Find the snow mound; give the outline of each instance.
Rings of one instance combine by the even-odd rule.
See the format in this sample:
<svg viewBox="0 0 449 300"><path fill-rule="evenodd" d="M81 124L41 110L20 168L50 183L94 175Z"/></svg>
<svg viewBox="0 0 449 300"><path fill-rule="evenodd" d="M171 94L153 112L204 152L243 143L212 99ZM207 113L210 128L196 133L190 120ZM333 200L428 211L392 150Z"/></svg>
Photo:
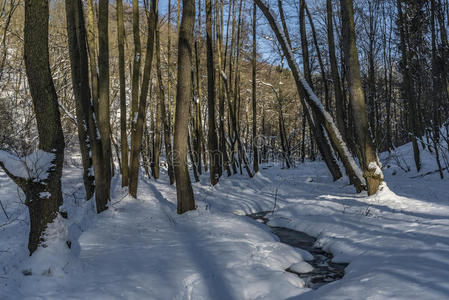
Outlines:
<svg viewBox="0 0 449 300"><path fill-rule="evenodd" d="M290 266L289 269L290 270L293 272L301 274L306 273L312 272L314 268L308 263L303 261L301 262L295 263Z"/></svg>

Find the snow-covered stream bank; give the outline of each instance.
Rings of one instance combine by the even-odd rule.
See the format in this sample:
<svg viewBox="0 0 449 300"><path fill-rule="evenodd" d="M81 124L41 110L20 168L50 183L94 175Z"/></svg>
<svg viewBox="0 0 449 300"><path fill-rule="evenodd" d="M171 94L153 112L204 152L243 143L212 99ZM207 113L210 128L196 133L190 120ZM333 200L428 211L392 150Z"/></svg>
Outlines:
<svg viewBox="0 0 449 300"><path fill-rule="evenodd" d="M307 263L301 262L293 265L285 270L297 275L304 280L306 287L316 289L331 282L341 279L344 275L344 270L348 264L344 263L332 263L333 255L315 246L316 240L315 238L306 234L306 233L282 227L270 227L273 233L278 236L281 242L308 252L312 255L306 259ZM273 214L272 210L258 213L249 214L248 216L265 224L269 221L268 216Z"/></svg>

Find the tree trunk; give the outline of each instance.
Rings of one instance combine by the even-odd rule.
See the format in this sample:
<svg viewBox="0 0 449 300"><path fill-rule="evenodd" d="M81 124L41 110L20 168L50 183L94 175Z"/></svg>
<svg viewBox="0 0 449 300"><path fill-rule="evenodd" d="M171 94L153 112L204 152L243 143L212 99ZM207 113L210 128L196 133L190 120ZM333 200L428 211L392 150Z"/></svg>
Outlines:
<svg viewBox="0 0 449 300"><path fill-rule="evenodd" d="M400 32L400 46L402 57L401 66L403 78L403 91L407 99L408 103L408 107L410 114L408 121L408 127L411 133L411 137L413 148L415 164L417 171L419 172L421 168L420 152L418 143L417 142L417 138L418 132L416 123L417 121L416 103L417 101L414 91L413 84L409 68L409 63L407 47L407 41L404 26L405 28L405 22L402 10L401 0L397 0L399 30Z"/></svg>
<svg viewBox="0 0 449 300"><path fill-rule="evenodd" d="M89 51L88 51L90 66L91 86L92 90L91 93L93 102L94 110L98 117L98 114L98 80L97 57L98 52L97 49L97 42L95 26L96 22L95 14L94 13L93 0L87 0L87 21L88 19L87 28L87 35L88 47Z"/></svg>
<svg viewBox="0 0 449 300"><path fill-rule="evenodd" d="M29 210L30 218L30 230L28 246L31 256L43 239L42 235L48 223L52 222L58 211L58 207L63 203L61 180L64 157L64 139L60 117L57 95L54 86L50 70L48 46L48 33L49 11L48 1L41 1L25 0L24 52L24 56L27 76L33 103L39 137L39 149L52 154L54 158L52 164L47 171L48 177L40 181L36 179L25 181L22 188L26 195L26 204Z"/></svg>
<svg viewBox="0 0 449 300"><path fill-rule="evenodd" d="M139 103L139 88L140 80L141 60L142 56L140 35L139 8L139 0L132 0L132 14L133 36L134 49L133 58L131 86L131 111L130 115L131 133L135 133L136 129L138 109ZM130 165L129 168L128 174L130 171ZM129 177L129 181L131 180Z"/></svg>
<svg viewBox="0 0 449 300"><path fill-rule="evenodd" d="M128 149L127 126L126 99L126 90L125 67L125 58L124 41L125 33L123 15L123 5L122 0L117 0L117 27L118 41L119 63L120 96L120 133L121 141L120 139L121 151L121 165L122 183L122 187L127 186L128 184L128 174L129 170L128 163Z"/></svg>
<svg viewBox="0 0 449 300"><path fill-rule="evenodd" d="M253 121L252 122L252 133L253 157L253 169L256 174L259 170L259 165L258 160L259 160L257 140L257 105L256 101L257 97L256 92L256 74L257 54L256 31L256 27L257 19L256 21L257 13L257 7L255 3L253 5L252 36L252 117Z"/></svg>
<svg viewBox="0 0 449 300"><path fill-rule="evenodd" d="M160 33L158 29L156 32L156 62L157 80L158 84L159 92L158 98L160 107L160 112L162 120L164 138L165 152L168 172L170 184L174 183L173 163L172 158L172 151L171 132L169 122L170 117L166 109L165 102L165 95L163 87L162 73L161 69L160 40Z"/></svg>
<svg viewBox="0 0 449 300"><path fill-rule="evenodd" d="M174 138L174 165L176 181L177 197L177 212L181 214L195 209L195 204L192 187L187 165L187 150L190 101L192 93L191 74L193 39L193 32L195 20L195 0L183 0L182 19L179 33L178 48L178 67L176 101L175 135Z"/></svg>
<svg viewBox="0 0 449 300"><path fill-rule="evenodd" d="M215 120L215 70L213 52L212 22L212 9L211 0L206 0L206 33L207 55L208 93L208 151L210 167L209 168L211 185L213 186L218 183L220 175L220 153L218 149L218 144Z"/></svg>
<svg viewBox="0 0 449 300"><path fill-rule="evenodd" d="M143 134L143 129L146 117L146 107L152 67L155 31L158 20L158 0L151 0L150 12L148 22L148 30L149 34L147 40L144 70L140 95L136 124L136 129L131 134L131 154L130 173L129 192L132 197L137 198L137 193L139 169L139 165L142 142Z"/></svg>
<svg viewBox="0 0 449 300"><path fill-rule="evenodd" d="M111 154L110 119L109 96L109 49L108 26L109 19L108 14L109 0L99 0L98 32L99 55L98 56L98 92L99 90L98 99L98 125L102 143L103 153L103 157L105 165L105 172L108 188L108 193L110 192L111 172Z"/></svg>
<svg viewBox="0 0 449 300"><path fill-rule="evenodd" d="M77 26L75 19L77 13L76 9L78 0L76 0L72 5L72 1L66 1L66 16L67 24L68 42L71 65L72 86L75 100L77 124L80 150L83 168L83 177L86 196L86 201L92 198L95 188L94 177L89 170L92 166L92 160L90 156L91 150L91 146L89 141L87 113L83 111L82 87L82 80L80 72L80 51L77 38Z"/></svg>
<svg viewBox="0 0 449 300"><path fill-rule="evenodd" d="M109 185L105 175L107 166L104 161L101 139L97 132L99 132L94 109L94 104L91 97L89 82L89 68L87 44L87 35L84 21L83 4L80 0L66 2L66 9L68 21L69 44L71 49L72 80L79 90L79 99L81 106L81 111L83 115L82 120L85 123L91 148L91 156L93 167L95 182L95 193L97 212L99 213L107 208L107 203L109 200ZM69 25L73 22L73 26Z"/></svg>
<svg viewBox="0 0 449 300"><path fill-rule="evenodd" d="M337 65L337 60L335 51L334 32L333 25L333 21L332 0L326 0L327 14L327 33L328 41L329 57L333 82L335 97L336 115L336 119L337 125L343 140L347 141L346 136L345 116L344 101L344 97L342 91L341 83Z"/></svg>
<svg viewBox="0 0 449 300"><path fill-rule="evenodd" d="M219 85L218 83L219 93L219 106L218 110L219 114L219 149L221 153L222 160L221 164L223 169L225 169L227 173L227 176L231 176L231 173L229 165L229 158L227 152L226 140L225 125L225 87L223 81L221 80L221 76L218 77ZM217 24L216 26L217 42L218 62L218 66L219 72L225 69L223 58L222 31L223 33L223 0L219 0L221 5L216 5ZM218 21L218 16L220 17Z"/></svg>
<svg viewBox="0 0 449 300"><path fill-rule="evenodd" d="M369 133L367 115L363 91L360 76L360 68L355 38L355 34L353 12L353 5L352 0L340 0L341 6L345 60L347 68L348 83L349 87L350 100L354 121L356 135L359 142L362 154L362 159L361 163L365 179L366 179L368 194L373 195L378 191L379 187L383 181L383 176L378 159L375 147Z"/></svg>

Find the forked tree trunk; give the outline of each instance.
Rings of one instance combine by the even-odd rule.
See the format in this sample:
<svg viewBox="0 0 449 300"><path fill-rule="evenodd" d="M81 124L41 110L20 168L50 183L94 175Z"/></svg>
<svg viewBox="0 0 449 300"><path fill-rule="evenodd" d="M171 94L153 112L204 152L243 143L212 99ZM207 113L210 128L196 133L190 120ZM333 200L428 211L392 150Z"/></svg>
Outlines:
<svg viewBox="0 0 449 300"><path fill-rule="evenodd" d="M102 144L99 134L98 125L96 121L93 101L92 101L89 83L89 68L86 33L84 18L83 8L81 0L67 1L66 5L68 37L71 61L73 86L75 90L75 96L78 92L81 109L83 116L80 120L85 123L91 148L91 157L93 166L95 182L95 194L97 210L98 213L106 209L107 202L109 201L109 185L105 175L107 166L104 161L103 156ZM77 86L78 91L77 93L75 86Z"/></svg>
<svg viewBox="0 0 449 300"><path fill-rule="evenodd" d="M191 97L192 93L191 74L192 59L193 39L193 32L195 20L195 0L183 0L182 19L180 27L178 43L178 66L176 102L175 134L174 139L174 167L176 180L177 198L177 212L181 214L195 209L195 204L192 186L187 165L187 149L189 120L190 116L189 111Z"/></svg>
<svg viewBox="0 0 449 300"><path fill-rule="evenodd" d="M368 121L363 91L361 83L360 72L360 68L355 38L355 34L353 12L353 4L352 0L340 0L341 6L345 60L347 68L347 71L350 99L353 115L356 134L362 153L362 159L361 163L364 176L366 180L368 195L375 194L378 190L380 185L383 181L383 176L378 159L375 147L369 133L368 126Z"/></svg>
<svg viewBox="0 0 449 300"><path fill-rule="evenodd" d="M55 156L47 171L48 175L46 179L38 180L34 177L30 180L20 179L20 185L26 196L26 203L30 216L30 229L28 247L31 255L43 240L42 235L48 223L53 221L63 200L61 185L61 180L64 156L64 139L60 117L57 95L54 87L50 69L48 46L48 33L49 11L48 1L41 1L25 0L24 54L26 71L33 103L39 137L39 148L44 151Z"/></svg>

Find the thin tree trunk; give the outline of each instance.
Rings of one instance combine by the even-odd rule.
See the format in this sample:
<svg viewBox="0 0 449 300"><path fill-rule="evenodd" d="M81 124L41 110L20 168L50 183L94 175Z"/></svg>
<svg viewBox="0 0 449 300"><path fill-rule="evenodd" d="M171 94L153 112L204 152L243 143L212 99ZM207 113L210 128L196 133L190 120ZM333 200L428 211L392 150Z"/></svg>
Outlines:
<svg viewBox="0 0 449 300"><path fill-rule="evenodd" d="M98 92L99 90L98 99L98 125L102 143L103 153L103 157L105 165L105 174L109 191L110 190L111 174L111 155L110 118L109 95L109 48L108 25L109 20L108 15L109 0L99 0L98 34L99 53L98 58Z"/></svg>
<svg viewBox="0 0 449 300"><path fill-rule="evenodd" d="M220 175L220 154L218 148L218 144L215 120L215 72L213 52L212 22L212 9L211 0L206 0L206 33L207 55L208 90L208 149L210 168L209 166L210 180L212 186L218 183Z"/></svg>
<svg viewBox="0 0 449 300"><path fill-rule="evenodd" d="M131 129L131 133L135 133L136 129L138 109L139 105L139 89L140 81L141 61L142 55L140 35L140 17L139 0L132 0L132 16L133 38L134 48L132 69L131 92L131 108L130 117ZM130 170L130 165L128 168L128 177Z"/></svg>
<svg viewBox="0 0 449 300"><path fill-rule="evenodd" d="M257 54L256 31L256 27L257 19L256 21L257 13L257 6L254 2L253 6L252 39L252 121L252 134L253 156L253 169L255 174L259 171L259 167L258 160L259 160L257 140L257 105L256 101L257 97L256 92L256 76Z"/></svg>
<svg viewBox="0 0 449 300"><path fill-rule="evenodd" d="M229 158L227 152L226 140L225 125L225 87L223 81L221 80L221 76L218 77L219 85L219 144L219 148L221 153L222 159L222 168L226 169L227 176L231 176L231 173L229 165ZM218 63L219 72L225 69L223 58L222 31L223 33L223 0L219 0L220 2L220 10L217 4L216 7L216 11L217 19L219 15L220 16L216 26L217 41Z"/></svg>
<svg viewBox="0 0 449 300"><path fill-rule="evenodd" d="M405 34L405 22L402 10L401 0L397 0L398 17L400 36L400 47L402 54L402 68L403 80L404 88L403 86L404 93L407 98L410 115L408 119L408 127L412 134L411 138L412 142L414 155L415 165L418 172L420 171L421 167L420 153L419 146L417 142L417 138L418 132L416 123L417 121L416 103L417 101L414 91L412 80L409 68L408 54L407 47L407 40Z"/></svg>
<svg viewBox="0 0 449 300"><path fill-rule="evenodd" d="M175 180L174 169L173 165L172 142L171 135L172 137L171 114L171 77L172 79L171 72L171 0L168 0L168 19L167 42L167 70L168 74L167 87L167 109L165 112L165 105L163 108L163 113L165 117L164 122L164 135L165 141L168 171L170 185L174 184Z"/></svg>
<svg viewBox="0 0 449 300"><path fill-rule="evenodd" d="M87 12L87 30L88 50L90 66L91 86L91 92L93 103L94 110L97 116L98 114L98 99L99 95L98 82L97 56L97 42L96 31L95 27L96 21L93 4L93 0L87 0L87 6L86 4Z"/></svg>
<svg viewBox="0 0 449 300"><path fill-rule="evenodd" d="M121 160L122 187L129 185L128 184L128 174L129 170L128 163L128 149L127 126L126 99L126 90L125 67L125 55L124 42L125 32L123 16L123 4L122 0L117 0L117 27L118 41L119 63L120 96L120 130Z"/></svg>
<svg viewBox="0 0 449 300"><path fill-rule="evenodd" d="M326 0L327 14L327 33L328 41L329 57L333 82L335 97L336 115L336 119L337 125L343 140L347 141L346 135L345 116L344 102L344 98L341 85L341 81L338 70L335 49L333 21L332 0Z"/></svg>
<svg viewBox="0 0 449 300"><path fill-rule="evenodd" d="M130 173L129 192L132 197L137 198L137 193L139 170L139 164L143 133L143 128L145 123L148 92L149 88L152 68L155 32L158 20L158 0L151 0L150 14L148 20L148 30L149 34L147 40L145 59L144 70L141 89L140 92L140 97L137 116L136 129L131 134L131 154Z"/></svg>
<svg viewBox="0 0 449 300"><path fill-rule="evenodd" d="M167 164L169 178L170 184L174 184L174 177L173 168L172 155L171 132L169 122L169 116L166 110L165 101L165 95L163 85L161 66L160 43L160 32L158 29L156 32L156 66L158 91L159 94L158 97L162 121L164 138L165 152Z"/></svg>
<svg viewBox="0 0 449 300"><path fill-rule="evenodd" d="M72 85L75 102L78 134L80 150L83 168L83 178L86 195L86 200L91 199L94 193L95 188L94 177L90 169L92 166L92 160L90 156L91 150L91 146L89 140L87 114L83 110L82 88L81 68L80 59L80 51L77 38L77 25L75 21L76 15L78 12L76 10L78 0L74 0L72 5L72 1L65 1L69 52L71 64L71 69Z"/></svg>

